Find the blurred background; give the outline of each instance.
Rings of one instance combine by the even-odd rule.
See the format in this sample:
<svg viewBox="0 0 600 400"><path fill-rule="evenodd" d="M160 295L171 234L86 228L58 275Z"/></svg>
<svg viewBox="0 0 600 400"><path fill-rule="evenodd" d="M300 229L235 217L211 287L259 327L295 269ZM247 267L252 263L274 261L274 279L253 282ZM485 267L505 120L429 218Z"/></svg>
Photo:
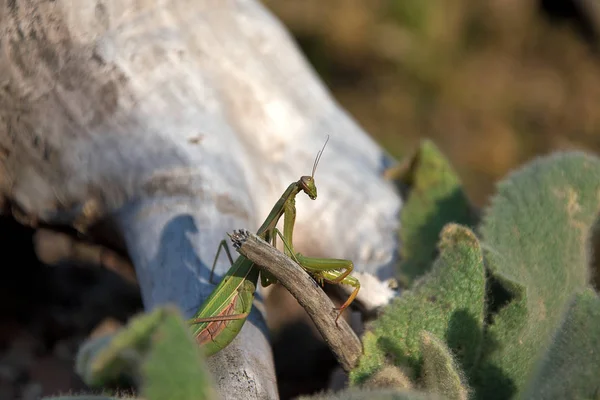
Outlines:
<svg viewBox="0 0 600 400"><path fill-rule="evenodd" d="M265 0L264 4L288 27L308 59L342 106L383 146L398 159L414 150L421 138L431 138L450 160L461 177L471 199L477 205L483 205L493 190L494 181L533 157L557 150L584 149L595 152L600 151L600 113L595 110L600 103L600 66L599 62L600 4L593 0L336 0L323 1Z"/></svg>
<svg viewBox="0 0 600 400"><path fill-rule="evenodd" d="M600 3L596 0L312 0L262 0L291 32L304 54L340 104L398 161L415 151L422 138L432 139L456 169L474 206L483 207L494 190L495 182L534 157L560 150L584 150L598 154L600 148L600 75ZM291 398L301 393L312 393L336 382L329 376L336 363L303 311L284 289L275 288L267 301L268 321L272 333L281 399ZM286 311L277 313L277 304Z"/></svg>
<svg viewBox="0 0 600 400"><path fill-rule="evenodd" d="M414 151L422 138L431 138L447 156L462 179L472 203L483 206L494 189L494 182L531 158L558 150L581 149L597 153L600 149L600 113L595 112L600 100L600 69L599 58L600 6L593 0L337 0L263 0L264 4L288 27L307 58L341 105L383 146L398 160ZM32 399L61 392L86 390L84 384L73 372L73 359L79 345L89 334L114 331L142 306L137 287L104 268L83 268L81 260L57 267L47 266L59 257L51 252L41 257L40 248L83 254L80 246L68 242L68 232L49 234L29 229L7 216L0 218L0 239L4 244L4 257L19 259L19 268L8 268L0 283L0 399ZM278 287L267 300L281 399L321 390L329 385L336 362L296 301ZM92 254L96 265L108 262L102 250L88 248L85 252Z"/></svg>

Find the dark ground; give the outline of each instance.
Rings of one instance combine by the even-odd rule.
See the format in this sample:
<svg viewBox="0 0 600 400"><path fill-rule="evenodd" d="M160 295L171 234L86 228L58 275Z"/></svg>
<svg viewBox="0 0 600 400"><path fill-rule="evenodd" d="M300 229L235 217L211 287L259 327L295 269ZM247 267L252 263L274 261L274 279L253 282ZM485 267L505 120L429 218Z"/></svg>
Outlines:
<svg viewBox="0 0 600 400"><path fill-rule="evenodd" d="M31 400L44 396L71 393L91 392L74 372L75 355L80 344L89 336L116 330L133 315L142 310L142 301L137 286L97 264L69 263L53 266L44 264L37 259L34 243L36 230L21 225L11 217L0 217L0 236L4 258L3 276L0 285L0 400L22 399ZM286 399L327 388L330 373L336 365L336 361L301 307L283 288L275 287L267 302L267 308L271 313L270 326L273 330L273 345L281 398ZM56 249L64 239L64 234L59 232L55 238L46 231L44 248Z"/></svg>
<svg viewBox="0 0 600 400"><path fill-rule="evenodd" d="M4 262L0 284L0 317L2 321L0 328L0 399L36 399L43 395L83 391L85 386L74 372L74 359L78 346L95 330L114 330L135 312L141 310L141 301L137 287L125 281L115 274L102 268L70 265L48 266L41 263L36 257L33 244L34 230L23 226L10 217L0 217L0 235Z"/></svg>

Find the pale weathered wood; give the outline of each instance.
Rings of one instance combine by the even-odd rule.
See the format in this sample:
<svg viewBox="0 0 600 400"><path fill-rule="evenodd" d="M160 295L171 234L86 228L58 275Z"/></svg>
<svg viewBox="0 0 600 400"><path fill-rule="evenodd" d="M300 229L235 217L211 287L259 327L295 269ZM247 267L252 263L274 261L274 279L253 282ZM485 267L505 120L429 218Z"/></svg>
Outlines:
<svg viewBox="0 0 600 400"><path fill-rule="evenodd" d="M319 195L317 202L299 198L295 245L303 254L353 259L358 270L379 273L390 263L397 244L396 233L400 200L380 174L389 162L384 152L339 108L310 69L283 28L256 0L135 0L78 1L0 0L0 192L29 221L70 224L84 232L97 221L110 219L108 239L124 245L133 261L146 308L173 301L190 316L214 286L206 282L216 247L227 231L241 227L255 230L288 184L310 170L314 156L328 134L332 136L317 172ZM263 319L256 310L237 341L211 360L219 387L226 398L276 398L275 377ZM222 275L228 266L224 259L216 271Z"/></svg>

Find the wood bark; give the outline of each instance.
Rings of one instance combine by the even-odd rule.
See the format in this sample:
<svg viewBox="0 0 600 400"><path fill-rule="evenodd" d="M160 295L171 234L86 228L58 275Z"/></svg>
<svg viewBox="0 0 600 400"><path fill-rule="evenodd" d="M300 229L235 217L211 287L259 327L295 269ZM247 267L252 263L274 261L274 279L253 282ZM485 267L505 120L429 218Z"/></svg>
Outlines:
<svg viewBox="0 0 600 400"><path fill-rule="evenodd" d="M281 24L255 0L174 0L170 1L132 0L62 1L0 0L0 192L28 223L69 224L86 233L100 221L110 228L108 238L123 245L133 261L146 309L172 301L190 316L213 288L208 282L209 270L219 241L234 228L256 229L287 185L301 175L308 175L315 155L328 134L332 136L315 176L319 191L318 200L299 199L295 247L307 255L353 259L358 270L379 273L391 264L395 248L400 199L381 175L391 160L334 101L307 64ZM224 398L277 398L274 370L262 314L257 308L234 343L209 361ZM229 266L224 257L216 271L222 275Z"/></svg>

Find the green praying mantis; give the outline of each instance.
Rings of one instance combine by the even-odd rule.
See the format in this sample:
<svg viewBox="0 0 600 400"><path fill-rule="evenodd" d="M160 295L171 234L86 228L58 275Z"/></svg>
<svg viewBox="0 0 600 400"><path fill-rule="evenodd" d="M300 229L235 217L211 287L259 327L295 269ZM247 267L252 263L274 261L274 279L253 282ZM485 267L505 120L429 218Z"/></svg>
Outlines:
<svg viewBox="0 0 600 400"><path fill-rule="evenodd" d="M263 288L278 281L270 274L259 270L253 262L241 255L233 262L226 240L221 240L212 267L213 271L221 249L224 248L231 264L231 268L227 272L222 280L192 318L187 322L193 326L193 335L206 356L211 356L230 344L240 331L250 313L259 277ZM354 290L345 302L339 307L336 322L342 313L356 297L360 288L360 282L349 274L353 271L353 263L349 260L306 257L299 253L293 253L293 231L296 217L295 196L302 191L307 194L310 199L315 200L317 196L317 190L314 179L315 172L324 149L330 137L328 137L323 147L317 154L311 176L302 176L298 181L291 183L274 206L264 222L258 230L257 235L275 246L277 234L283 240L285 254L293 259L320 283L346 284L352 286ZM282 215L284 216L283 237L276 226Z"/></svg>

